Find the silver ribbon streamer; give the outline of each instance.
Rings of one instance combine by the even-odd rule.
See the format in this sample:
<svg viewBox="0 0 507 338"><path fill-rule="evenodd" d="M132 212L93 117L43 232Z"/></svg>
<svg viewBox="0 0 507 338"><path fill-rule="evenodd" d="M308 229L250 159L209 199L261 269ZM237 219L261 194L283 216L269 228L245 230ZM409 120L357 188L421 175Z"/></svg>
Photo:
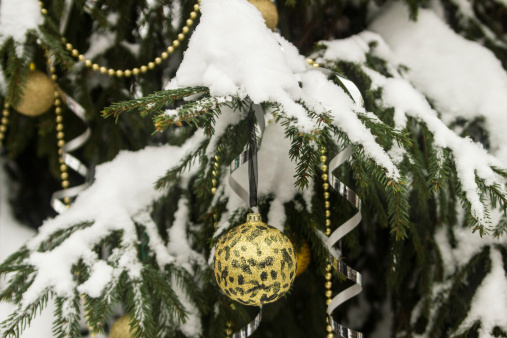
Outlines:
<svg viewBox="0 0 507 338"><path fill-rule="evenodd" d="M330 186L334 189L348 201L358 210L356 214L336 229L325 241L330 253L330 260L333 267L337 272L355 283L351 286L337 294L331 301L328 306L327 311L329 318L329 323L334 332L345 338L362 338L363 334L354 330L345 327L335 321L332 317L332 312L343 303L358 294L362 291L362 275L341 261L341 253L334 250L333 246L337 243L360 223L361 219L361 201L354 191L341 182L333 175L333 171L342 164L348 160L352 153L352 148L349 146L342 151L329 162L328 169L328 179ZM330 77L335 76L358 106L364 107L364 102L359 90L354 83L337 73L326 69L318 68L317 69Z"/></svg>
<svg viewBox="0 0 507 338"><path fill-rule="evenodd" d="M243 165L250 159L248 149L246 149L230 163L230 174L228 179L231 189L239 196L245 201L246 205L249 205L249 192L244 188L240 184L237 180L233 178L232 173ZM264 132L265 127L265 123L264 114L261 105L254 105L253 107L257 121L258 125L259 125L261 138ZM253 207L252 210L256 213L258 213L257 207Z"/></svg>
<svg viewBox="0 0 507 338"><path fill-rule="evenodd" d="M260 306L260 310L256 317L255 316L254 320L249 323L244 327L235 333L230 337L234 338L245 338L250 336L259 326L261 322L262 318L262 306Z"/></svg>
<svg viewBox="0 0 507 338"><path fill-rule="evenodd" d="M81 147L91 135L91 131L86 120L86 111L82 106L69 96L66 94L64 100L71 111L85 123L87 127L84 133L66 143L62 148L62 158L64 163L70 168L78 173L86 179L88 175L88 168L75 157L68 153ZM88 181L83 184L54 192L52 195L50 204L57 213L63 213L68 207L61 201L67 197L75 197L89 186Z"/></svg>
<svg viewBox="0 0 507 338"><path fill-rule="evenodd" d="M228 180L230 186L233 191L245 201L246 205L249 205L249 192L239 184L237 180L233 178L232 173L250 160L248 149L244 151L231 162L230 167L230 172ZM262 317L262 306L260 306L260 310L254 320L249 323L238 331L233 334L231 338L245 338L250 336L260 325ZM260 105L254 105L253 107L256 119L260 129L260 137L258 149L259 149L260 143L265 127L264 113ZM258 213L257 206L251 208L254 212Z"/></svg>

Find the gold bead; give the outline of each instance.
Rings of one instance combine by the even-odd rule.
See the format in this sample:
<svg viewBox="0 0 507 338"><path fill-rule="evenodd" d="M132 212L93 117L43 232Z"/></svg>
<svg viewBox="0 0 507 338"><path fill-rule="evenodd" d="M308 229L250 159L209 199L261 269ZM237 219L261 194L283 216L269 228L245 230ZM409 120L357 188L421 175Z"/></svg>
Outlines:
<svg viewBox="0 0 507 338"><path fill-rule="evenodd" d="M153 62L149 62L148 64L148 68L151 69L153 69L155 67L155 63Z"/></svg>
<svg viewBox="0 0 507 338"><path fill-rule="evenodd" d="M324 197L325 199L329 199L329 192L325 192L324 195Z"/></svg>
<svg viewBox="0 0 507 338"><path fill-rule="evenodd" d="M52 66L50 68L49 66L49 71L50 73L54 73L56 70L56 68Z"/></svg>
<svg viewBox="0 0 507 338"><path fill-rule="evenodd" d="M185 35L181 33L179 34L178 35L178 40L181 41L185 38Z"/></svg>
<svg viewBox="0 0 507 338"><path fill-rule="evenodd" d="M167 59L168 57L168 53L166 52L162 52L161 55L162 60L163 59Z"/></svg>
<svg viewBox="0 0 507 338"><path fill-rule="evenodd" d="M217 177L218 173L216 170L213 170L212 172L212 176L215 177Z"/></svg>
<svg viewBox="0 0 507 338"><path fill-rule="evenodd" d="M189 28L186 26L184 26L182 30L183 34L187 34L189 32Z"/></svg>
<svg viewBox="0 0 507 338"><path fill-rule="evenodd" d="M63 155L63 149L61 148L59 149L58 150L58 155L61 156Z"/></svg>
<svg viewBox="0 0 507 338"><path fill-rule="evenodd" d="M59 116L56 116L56 122L59 124L61 124L62 120L63 122L63 117L61 115L57 115ZM57 131L58 129L58 124L57 126ZM63 130L63 126L62 124L62 128Z"/></svg>
<svg viewBox="0 0 507 338"><path fill-rule="evenodd" d="M327 332L333 332L333 330L331 326L329 325L328 324L326 328Z"/></svg>
<svg viewBox="0 0 507 338"><path fill-rule="evenodd" d="M72 51L73 49L73 48L72 44L68 43L66 44L66 48L68 51Z"/></svg>
<svg viewBox="0 0 507 338"><path fill-rule="evenodd" d="M325 203L324 204L326 209L328 209L330 206L330 202L329 201L325 201Z"/></svg>
<svg viewBox="0 0 507 338"><path fill-rule="evenodd" d="M157 57L158 58L155 58L154 62L156 63L154 64L158 64L157 65L161 63L162 61L163 60L159 57Z"/></svg>
<svg viewBox="0 0 507 338"><path fill-rule="evenodd" d="M80 61L84 61L85 59L84 55L80 54L79 56L78 54L78 60Z"/></svg>
<svg viewBox="0 0 507 338"><path fill-rule="evenodd" d="M101 68L100 66L100 73L104 74L108 72L107 68L102 66Z"/></svg>
<svg viewBox="0 0 507 338"><path fill-rule="evenodd" d="M119 77L123 77L124 73L122 70L117 70L116 72L116 76Z"/></svg>
<svg viewBox="0 0 507 338"><path fill-rule="evenodd" d="M69 181L67 180L65 180L61 182L62 189L63 188L65 189L69 187Z"/></svg>
<svg viewBox="0 0 507 338"><path fill-rule="evenodd" d="M326 148L322 146L321 148L320 146L320 150L319 150L321 154L325 154L326 152Z"/></svg>
<svg viewBox="0 0 507 338"><path fill-rule="evenodd" d="M326 174L324 174L320 177L325 181L329 180L328 179L328 175Z"/></svg>
<svg viewBox="0 0 507 338"><path fill-rule="evenodd" d="M60 172L66 172L67 170L67 166L65 164L61 164L60 167Z"/></svg>
<svg viewBox="0 0 507 338"><path fill-rule="evenodd" d="M173 44L174 47L178 47L180 44L181 43L177 40L174 40L172 44Z"/></svg>
<svg viewBox="0 0 507 338"><path fill-rule="evenodd" d="M1 123L3 124L7 124L8 122L8 118L4 116L3 118L2 116Z"/></svg>
<svg viewBox="0 0 507 338"><path fill-rule="evenodd" d="M310 58L308 58L307 61L307 63L311 65L311 63L312 65L314 61Z"/></svg>
<svg viewBox="0 0 507 338"><path fill-rule="evenodd" d="M228 327L225 331L227 336L233 335L232 334L232 330L229 328Z"/></svg>
<svg viewBox="0 0 507 338"><path fill-rule="evenodd" d="M59 99L55 99L54 104L56 106L60 106L61 104L61 100Z"/></svg>
<svg viewBox="0 0 507 338"><path fill-rule="evenodd" d="M325 162L327 161L327 157L323 155L321 156L320 157L320 161L324 163Z"/></svg>
<svg viewBox="0 0 507 338"><path fill-rule="evenodd" d="M321 168L321 170L325 172L325 170L326 172L328 168L327 165L323 164L322 164L320 168Z"/></svg>
<svg viewBox="0 0 507 338"><path fill-rule="evenodd" d="M331 221L328 219L327 218L325 223L326 227L332 226L331 225Z"/></svg>
<svg viewBox="0 0 507 338"><path fill-rule="evenodd" d="M56 92L55 90L54 95L55 98L59 98L60 96L60 94L57 90Z"/></svg>
<svg viewBox="0 0 507 338"><path fill-rule="evenodd" d="M171 46L167 48L167 52L170 54L174 52L174 48L175 47Z"/></svg>
<svg viewBox="0 0 507 338"><path fill-rule="evenodd" d="M133 75L138 75L139 73L139 69L138 68L134 68L132 71Z"/></svg>
<svg viewBox="0 0 507 338"><path fill-rule="evenodd" d="M59 163L62 164L64 164L65 163L63 157L60 157L59 159ZM62 167L59 168L62 169Z"/></svg>
<svg viewBox="0 0 507 338"><path fill-rule="evenodd" d="M71 202L71 198L69 197L65 197L64 200L65 205L66 204L70 204Z"/></svg>
<svg viewBox="0 0 507 338"><path fill-rule="evenodd" d="M331 289L332 287L332 282L328 281L325 283L325 288L327 289Z"/></svg>
<svg viewBox="0 0 507 338"><path fill-rule="evenodd" d="M109 77L110 76L114 76L116 72L115 71L114 69L109 69L108 72Z"/></svg>
<svg viewBox="0 0 507 338"><path fill-rule="evenodd" d="M3 132L0 132L0 141L4 139L4 137L5 137ZM1 141L0 144L1 146Z"/></svg>
<svg viewBox="0 0 507 338"><path fill-rule="evenodd" d="M64 128L64 127L62 123L58 123L56 127L57 132L58 131L62 131ZM57 116L60 117L61 119L61 116Z"/></svg>
<svg viewBox="0 0 507 338"><path fill-rule="evenodd" d="M327 298L333 297L332 296L332 291L330 290L326 290L325 295Z"/></svg>
<svg viewBox="0 0 507 338"><path fill-rule="evenodd" d="M193 24L193 20L191 19L187 19L186 22L187 27L188 26L192 26Z"/></svg>
<svg viewBox="0 0 507 338"><path fill-rule="evenodd" d="M132 75L132 71L127 69L127 70L124 71L124 75L127 77L130 77Z"/></svg>
<svg viewBox="0 0 507 338"><path fill-rule="evenodd" d="M61 139L60 140L59 139L57 143L58 147L62 148L60 147L63 147L65 145L65 141Z"/></svg>
<svg viewBox="0 0 507 338"><path fill-rule="evenodd" d="M100 71L102 71L100 66L99 65L95 63L95 64L92 65L92 70L96 71L100 69ZM104 68L105 70L105 67Z"/></svg>
<svg viewBox="0 0 507 338"><path fill-rule="evenodd" d="M211 190L211 192L213 195L216 194L216 190L217 190L214 186Z"/></svg>
<svg viewBox="0 0 507 338"><path fill-rule="evenodd" d="M334 338L334 334L333 333L329 333L327 336L327 338Z"/></svg>
<svg viewBox="0 0 507 338"><path fill-rule="evenodd" d="M324 183L323 186L323 188L326 192L329 188L329 184L328 183Z"/></svg>
<svg viewBox="0 0 507 338"><path fill-rule="evenodd" d="M93 64L91 60L85 60L85 66L89 68L93 66Z"/></svg>
<svg viewBox="0 0 507 338"><path fill-rule="evenodd" d="M63 180L67 180L68 178L68 173L66 172L62 172L60 176L61 179Z"/></svg>
<svg viewBox="0 0 507 338"><path fill-rule="evenodd" d="M51 77L52 80L55 81L59 78L58 77L56 74L52 74Z"/></svg>
<svg viewBox="0 0 507 338"><path fill-rule="evenodd" d="M142 73L146 73L148 69L147 67L143 65L143 66L140 67L140 72Z"/></svg>
<svg viewBox="0 0 507 338"><path fill-rule="evenodd" d="M4 108L8 109L9 107L10 106L8 102L5 102L4 104Z"/></svg>
<svg viewBox="0 0 507 338"><path fill-rule="evenodd" d="M55 109L55 114L60 115L62 111L62 108L59 106L58 105ZM59 122L58 120L56 121ZM58 116L56 117L58 118Z"/></svg>
<svg viewBox="0 0 507 338"><path fill-rule="evenodd" d="M10 115L10 111L6 109L4 111L3 109L3 114L6 118L7 117Z"/></svg>
<svg viewBox="0 0 507 338"><path fill-rule="evenodd" d="M314 63L312 66L316 68L320 66L318 63Z"/></svg>
<svg viewBox="0 0 507 338"><path fill-rule="evenodd" d="M44 5L42 1L39 1L38 3L40 7L43 7Z"/></svg>
<svg viewBox="0 0 507 338"><path fill-rule="evenodd" d="M215 186L216 186L217 182L217 181L214 177L212 180L212 185Z"/></svg>
<svg viewBox="0 0 507 338"><path fill-rule="evenodd" d="M47 15L48 11L47 13L47 9L43 8L42 7L41 12L43 15Z"/></svg>
<svg viewBox="0 0 507 338"><path fill-rule="evenodd" d="M64 138L64 132L59 132L57 133L57 137L60 141L61 140Z"/></svg>
<svg viewBox="0 0 507 338"><path fill-rule="evenodd" d="M73 56L77 57L79 55L79 51L77 49L73 49L71 53L72 53Z"/></svg>
<svg viewBox="0 0 507 338"><path fill-rule="evenodd" d="M329 228L327 228L325 232L326 237L327 236L331 235L331 229Z"/></svg>
<svg viewBox="0 0 507 338"><path fill-rule="evenodd" d="M325 274L325 279L329 281L330 280L332 279L332 273L328 272Z"/></svg>
<svg viewBox="0 0 507 338"><path fill-rule="evenodd" d="M195 19L197 17L197 13L193 11L193 12L190 13L190 17L191 19Z"/></svg>
<svg viewBox="0 0 507 338"><path fill-rule="evenodd" d="M326 218L330 217L331 214L329 210L326 210L325 212Z"/></svg>
<svg viewBox="0 0 507 338"><path fill-rule="evenodd" d="M7 129L8 128L4 125L0 125L0 132L5 133Z"/></svg>
<svg viewBox="0 0 507 338"><path fill-rule="evenodd" d="M199 6L200 5L196 4L194 6L194 11L198 11L199 10Z"/></svg>

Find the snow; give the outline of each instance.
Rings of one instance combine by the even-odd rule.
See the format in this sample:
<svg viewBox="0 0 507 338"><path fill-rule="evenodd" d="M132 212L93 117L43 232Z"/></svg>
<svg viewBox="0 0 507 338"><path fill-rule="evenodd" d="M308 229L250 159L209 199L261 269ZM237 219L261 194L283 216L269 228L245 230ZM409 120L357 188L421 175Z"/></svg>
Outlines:
<svg viewBox="0 0 507 338"><path fill-rule="evenodd" d="M2 262L11 254L21 247L24 243L35 235L35 231L24 226L15 219L12 213L8 202L9 190L8 178L4 170L4 160L0 157L0 262ZM55 309L53 302L50 300L47 307L31 323L30 327L26 328L20 336L20 338L52 338L52 323L54 318L52 313ZM0 302L0 322L4 321L17 307L10 303ZM0 289L4 288L6 280L0 278Z"/></svg>
<svg viewBox="0 0 507 338"><path fill-rule="evenodd" d="M484 279L478 289L471 302L472 306L465 319L461 324L461 328L467 328L473 325L476 321L480 321L481 325L478 331L480 337L490 337L492 331L496 326L505 327L505 322L507 311L507 280L505 276L506 273L504 269L502 255L497 249L491 248L490 254L491 264L491 271Z"/></svg>
<svg viewBox="0 0 507 338"><path fill-rule="evenodd" d="M12 37L16 44L16 51L18 56L21 57L24 51L24 44L26 40L26 35L28 31L38 31L38 26L42 24L44 20L39 7L38 1L28 0L2 0L0 3L0 46L4 44L5 41Z"/></svg>
<svg viewBox="0 0 507 338"><path fill-rule="evenodd" d="M98 166L96 172L96 179L93 185L81 194L69 210L53 219L46 221L39 230L39 235L28 243L28 248L34 250L54 232L84 222L94 223L89 226L75 231L59 246L49 252L36 252L31 255L28 262L36 267L37 275L32 285L24 295L23 304L30 304L45 288L51 288L59 296L70 297L77 286L70 271L72 266L81 258L92 267L92 271L105 271L105 267L92 250L94 245L114 231L123 231L121 256L113 250L110 260L117 256L117 268L122 271L126 270L132 279L140 279L142 266L137 257L137 237L133 217L148 207L163 192L154 190L153 184L167 169L174 165L187 148L183 146L182 148L164 146L160 147L148 147L138 152L123 151L111 162ZM108 280L96 277L92 272L92 278L82 287L84 291L90 292L94 295L100 294Z"/></svg>
<svg viewBox="0 0 507 338"><path fill-rule="evenodd" d="M404 5L395 5L390 7L371 24L371 29L381 34L400 62L410 67L406 77L416 89L431 99L438 111L442 113L442 118L447 125L458 117L469 119L484 116L486 121L486 127L490 132L491 152L507 163L507 135L504 131L507 121L507 75L500 62L491 51L476 43L465 39L454 32L431 11L420 9L417 22L409 21ZM466 0L462 4L470 4Z"/></svg>

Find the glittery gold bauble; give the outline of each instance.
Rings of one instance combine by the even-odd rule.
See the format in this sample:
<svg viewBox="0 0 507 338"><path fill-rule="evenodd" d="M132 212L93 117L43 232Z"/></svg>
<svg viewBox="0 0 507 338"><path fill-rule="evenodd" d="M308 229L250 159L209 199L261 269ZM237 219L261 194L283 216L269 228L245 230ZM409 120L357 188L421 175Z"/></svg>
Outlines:
<svg viewBox="0 0 507 338"><path fill-rule="evenodd" d="M269 0L247 0L251 3L260 11L266 23L266 26L272 30L276 28L278 21L278 14L276 6Z"/></svg>
<svg viewBox="0 0 507 338"><path fill-rule="evenodd" d="M16 105L13 105L13 108L23 115L30 116L37 116L42 114L48 110L53 105L54 101L55 86L52 80L45 74L37 70L33 70L28 74L23 90L22 88L23 93L21 98Z"/></svg>
<svg viewBox="0 0 507 338"><path fill-rule="evenodd" d="M305 271L309 264L311 259L311 251L307 241L304 238L298 250L296 250L296 254L297 266L296 276L298 276Z"/></svg>
<svg viewBox="0 0 507 338"><path fill-rule="evenodd" d="M216 248L214 258L214 271L217 283L224 292L232 299L246 305L258 305L274 302L284 295L290 288L296 273L296 259L294 249L289 239L280 231L262 222L259 214L252 213L247 216L247 222L232 229L220 239Z"/></svg>
<svg viewBox="0 0 507 338"><path fill-rule="evenodd" d="M121 317L116 320L111 328L109 335L109 338L131 338L133 334L133 331L131 334L129 322L131 318L128 314Z"/></svg>

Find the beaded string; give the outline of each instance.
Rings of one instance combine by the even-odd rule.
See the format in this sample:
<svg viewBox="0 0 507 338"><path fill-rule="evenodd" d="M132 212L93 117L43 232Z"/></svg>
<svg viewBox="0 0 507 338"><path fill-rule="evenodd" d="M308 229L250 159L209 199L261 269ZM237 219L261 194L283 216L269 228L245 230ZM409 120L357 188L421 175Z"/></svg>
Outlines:
<svg viewBox="0 0 507 338"><path fill-rule="evenodd" d="M84 62L85 66L93 70L110 76L123 77L129 77L133 75L136 76L141 73L145 73L149 70L154 69L156 65L162 64L162 60L168 59L169 54L173 53L175 49L180 45L180 42L184 40L194 22L194 20L197 16L200 8L200 0L197 0L197 3L193 6L193 10L190 14L189 18L186 20L186 24L173 42L172 45L167 47L166 50L153 60L145 65L131 69L120 70L101 66L89 59L86 59L85 56L70 43L68 43L66 39L62 37L61 41L64 46L71 54L74 57L80 62ZM48 13L43 2L39 1L41 12L45 17Z"/></svg>
<svg viewBox="0 0 507 338"><path fill-rule="evenodd" d="M9 117L10 113L9 108L10 106L8 102L5 102L4 105L2 112L2 117L0 123L0 147L1 149L3 145L3 141L5 137L5 133L6 133L9 120Z"/></svg>

